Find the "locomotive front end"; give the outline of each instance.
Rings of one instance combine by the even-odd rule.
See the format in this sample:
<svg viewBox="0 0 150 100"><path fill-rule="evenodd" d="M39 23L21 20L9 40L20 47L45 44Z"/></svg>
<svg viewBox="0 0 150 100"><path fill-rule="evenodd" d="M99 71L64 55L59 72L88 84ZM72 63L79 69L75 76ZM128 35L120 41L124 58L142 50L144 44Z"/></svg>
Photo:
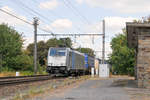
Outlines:
<svg viewBox="0 0 150 100"><path fill-rule="evenodd" d="M65 48L50 48L48 54L48 61L47 72L50 74L55 74L62 73L62 74L66 72L66 63L67 53L67 49Z"/></svg>

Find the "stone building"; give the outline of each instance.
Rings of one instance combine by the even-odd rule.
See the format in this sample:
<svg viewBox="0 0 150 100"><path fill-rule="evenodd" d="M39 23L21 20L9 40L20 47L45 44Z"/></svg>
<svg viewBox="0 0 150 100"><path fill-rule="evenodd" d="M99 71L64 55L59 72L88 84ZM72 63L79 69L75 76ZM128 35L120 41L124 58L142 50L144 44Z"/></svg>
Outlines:
<svg viewBox="0 0 150 100"><path fill-rule="evenodd" d="M128 47L131 48L135 48L136 55L135 56L136 60L135 73L135 77L137 81L137 86L139 87L150 88L150 24L148 23L126 23L127 37L128 43Z"/></svg>

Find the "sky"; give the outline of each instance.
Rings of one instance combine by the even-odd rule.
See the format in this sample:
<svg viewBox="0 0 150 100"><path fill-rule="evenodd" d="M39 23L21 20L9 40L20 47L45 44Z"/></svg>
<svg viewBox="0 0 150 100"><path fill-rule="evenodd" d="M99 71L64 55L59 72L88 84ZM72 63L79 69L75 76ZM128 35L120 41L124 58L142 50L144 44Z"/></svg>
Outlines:
<svg viewBox="0 0 150 100"><path fill-rule="evenodd" d="M149 7L150 1L148 0L0 0L0 9L2 9L12 14L16 15L16 16L32 23L33 23L33 18L36 17L39 19L38 26L48 31L52 31L54 34L58 34L62 33L67 34L73 33L80 34L88 33L95 34L95 33L102 34L102 20L105 20L106 24L106 39L105 48L106 52L105 54L107 58L109 53L111 53L110 43L113 37L115 37L117 34L122 33L122 29L125 28L125 23L128 22L132 22L133 20L137 20L149 15L150 11L150 5ZM24 44L24 48L26 48L28 44L33 42L33 26L27 24L15 18L0 11L0 23L6 23L10 26L17 30L20 34L23 34ZM73 42L73 47L88 47L94 49L97 57L101 58L102 44L102 37L84 36L85 37L79 36L81 37L71 37L71 38ZM42 40L46 41L47 39L54 38L51 36L47 37L45 36L38 36L38 41ZM47 32L39 30L38 31L39 34L43 34ZM64 38L62 37L57 37L60 38Z"/></svg>

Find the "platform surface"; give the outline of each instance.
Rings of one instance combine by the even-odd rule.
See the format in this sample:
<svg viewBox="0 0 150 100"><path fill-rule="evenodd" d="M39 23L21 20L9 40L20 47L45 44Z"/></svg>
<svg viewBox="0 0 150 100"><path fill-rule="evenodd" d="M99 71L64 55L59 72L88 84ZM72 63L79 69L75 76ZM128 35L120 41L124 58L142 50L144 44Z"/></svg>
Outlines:
<svg viewBox="0 0 150 100"><path fill-rule="evenodd" d="M76 88L74 88L69 91L63 94L65 95L62 96L58 96L50 98L47 97L44 99L49 100L130 100L127 94L123 88L124 87L114 86L113 83L114 80L112 79L103 79L101 80L88 80L86 81Z"/></svg>

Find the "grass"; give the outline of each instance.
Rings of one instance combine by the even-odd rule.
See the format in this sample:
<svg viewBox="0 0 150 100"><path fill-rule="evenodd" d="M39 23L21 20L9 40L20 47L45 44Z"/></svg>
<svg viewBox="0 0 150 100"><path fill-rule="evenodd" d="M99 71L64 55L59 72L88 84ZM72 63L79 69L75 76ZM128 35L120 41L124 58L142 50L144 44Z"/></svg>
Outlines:
<svg viewBox="0 0 150 100"><path fill-rule="evenodd" d="M12 100L24 100L28 98L31 98L37 95L45 92L45 90L41 88L39 89L34 88L36 87L31 87L31 89L29 89L27 93L18 93L14 96Z"/></svg>
<svg viewBox="0 0 150 100"><path fill-rule="evenodd" d="M77 82L88 79L90 77L88 76L81 76L80 78L76 79L75 78L71 79L66 79L61 82L53 81L53 84L52 84L45 88L38 88L38 89L35 87L31 87L30 90L29 90L24 94L20 92L21 93L16 94L16 96L12 98L14 99L11 100L23 100L36 97L37 96L41 94L44 94L48 92L49 91L56 90L54 89L58 88L70 85L74 83L76 84L76 82Z"/></svg>
<svg viewBox="0 0 150 100"><path fill-rule="evenodd" d="M0 69L0 77L14 76L16 75L16 72L19 72L20 74L20 76L25 76L34 75L34 72L30 70L27 71L16 71L6 67L7 68ZM46 70L46 66L42 66L38 67L38 70L37 75L43 75L47 74Z"/></svg>
<svg viewBox="0 0 150 100"><path fill-rule="evenodd" d="M0 77L14 76L16 76L16 72L14 71L2 71L4 72L0 72ZM25 76L34 75L34 72L28 71L18 71L20 74L20 76ZM37 73L39 75L43 75L48 74L44 71L41 71Z"/></svg>
<svg viewBox="0 0 150 100"><path fill-rule="evenodd" d="M0 77L13 76L15 76L15 72L4 72L6 71L0 73Z"/></svg>
<svg viewBox="0 0 150 100"><path fill-rule="evenodd" d="M43 90L36 91L34 90L30 90L28 93L24 94L19 93L11 100L25 100L26 98L30 98L36 96L36 95L44 92Z"/></svg>

